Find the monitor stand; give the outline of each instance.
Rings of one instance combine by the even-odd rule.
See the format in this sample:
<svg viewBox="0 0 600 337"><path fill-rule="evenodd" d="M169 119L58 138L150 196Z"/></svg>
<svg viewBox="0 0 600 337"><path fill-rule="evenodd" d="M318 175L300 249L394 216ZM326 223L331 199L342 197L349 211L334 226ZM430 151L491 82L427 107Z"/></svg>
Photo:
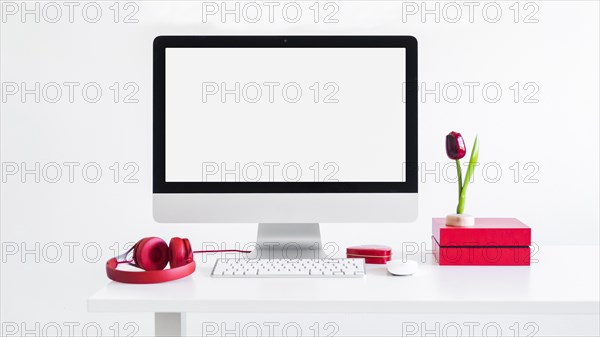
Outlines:
<svg viewBox="0 0 600 337"><path fill-rule="evenodd" d="M321 259L326 257L321 244L320 228L318 223L259 223L256 248L251 255L252 258L265 259Z"/></svg>

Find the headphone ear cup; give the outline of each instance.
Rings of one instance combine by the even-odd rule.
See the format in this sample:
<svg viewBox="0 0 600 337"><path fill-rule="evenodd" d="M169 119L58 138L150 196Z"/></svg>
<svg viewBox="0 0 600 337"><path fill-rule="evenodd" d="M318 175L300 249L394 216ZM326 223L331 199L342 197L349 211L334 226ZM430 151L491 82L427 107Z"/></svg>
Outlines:
<svg viewBox="0 0 600 337"><path fill-rule="evenodd" d="M170 258L169 260L170 268L176 268L187 264L193 261L193 252L189 240L186 238L175 237L170 240L169 244Z"/></svg>
<svg viewBox="0 0 600 337"><path fill-rule="evenodd" d="M138 241L135 246L133 258L136 265L146 271L159 270L164 269L169 261L169 248L165 241L157 237L149 237Z"/></svg>

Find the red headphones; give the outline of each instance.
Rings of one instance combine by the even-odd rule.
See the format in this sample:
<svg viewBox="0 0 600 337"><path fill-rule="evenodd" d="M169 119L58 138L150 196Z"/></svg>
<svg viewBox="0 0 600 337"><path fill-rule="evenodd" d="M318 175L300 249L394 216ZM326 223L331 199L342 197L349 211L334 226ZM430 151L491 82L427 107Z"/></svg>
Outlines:
<svg viewBox="0 0 600 337"><path fill-rule="evenodd" d="M107 262L106 267L107 276L112 280L119 282L139 284L158 283L179 279L192 274L195 270L196 265L193 259L193 253L189 240L175 237L170 240L169 245L163 240L157 237L148 237L138 241L129 251L124 254L126 256L129 252L133 251L133 260L118 261L117 258L112 258ZM118 270L117 267L121 263L128 263L147 272L135 272ZM170 269L163 270L168 263L170 265Z"/></svg>
<svg viewBox="0 0 600 337"><path fill-rule="evenodd" d="M231 252L250 253L250 251L236 250L221 250L193 251L190 243L187 238L174 237L170 241L168 246L164 240L157 237L148 237L140 240L130 249L124 254L116 258L112 258L106 262L106 271L108 278L114 281L125 283L142 284L160 283L179 279L190 275L195 271L196 265L193 257L193 253L221 252ZM146 272L135 272L118 270L117 266L122 263L126 263L144 270ZM133 251L132 260L125 260L119 261L118 258L124 258ZM169 269L163 270L167 264L171 265Z"/></svg>

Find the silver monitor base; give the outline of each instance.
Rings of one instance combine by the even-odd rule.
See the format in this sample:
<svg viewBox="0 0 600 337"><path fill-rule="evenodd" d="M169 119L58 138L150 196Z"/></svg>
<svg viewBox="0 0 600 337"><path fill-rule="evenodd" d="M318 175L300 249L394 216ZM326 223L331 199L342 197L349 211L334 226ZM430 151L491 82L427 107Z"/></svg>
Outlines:
<svg viewBox="0 0 600 337"><path fill-rule="evenodd" d="M250 258L267 259L321 259L326 257L321 244L320 228L318 223L259 223L256 249L250 254Z"/></svg>

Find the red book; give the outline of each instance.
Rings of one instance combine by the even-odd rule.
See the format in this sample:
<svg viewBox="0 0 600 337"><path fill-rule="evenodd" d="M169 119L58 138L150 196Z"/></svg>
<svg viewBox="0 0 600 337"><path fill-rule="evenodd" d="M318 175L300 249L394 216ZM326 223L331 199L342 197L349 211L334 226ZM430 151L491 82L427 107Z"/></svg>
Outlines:
<svg viewBox="0 0 600 337"><path fill-rule="evenodd" d="M531 229L516 218L475 218L475 226L471 227L453 227L445 226L445 218L432 218L432 231L433 235L440 246L522 246L520 247L530 246L531 242Z"/></svg>
<svg viewBox="0 0 600 337"><path fill-rule="evenodd" d="M486 247L464 246L451 246L441 247L432 235L433 252L436 259L440 265L485 265L490 266L494 265L499 266L526 266L530 265L530 247Z"/></svg>
<svg viewBox="0 0 600 337"><path fill-rule="evenodd" d="M516 218L476 218L474 227L451 227L445 225L445 218L432 218L432 239L434 254L440 265L530 265L531 229Z"/></svg>

